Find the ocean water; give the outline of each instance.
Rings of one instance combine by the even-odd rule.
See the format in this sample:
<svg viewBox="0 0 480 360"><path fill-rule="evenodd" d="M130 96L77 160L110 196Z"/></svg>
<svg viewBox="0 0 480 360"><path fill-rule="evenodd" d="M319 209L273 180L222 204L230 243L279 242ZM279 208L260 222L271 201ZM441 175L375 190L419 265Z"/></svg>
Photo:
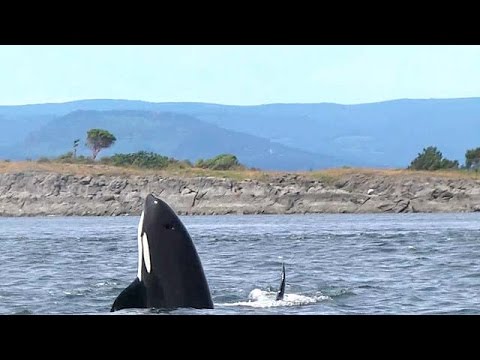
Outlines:
<svg viewBox="0 0 480 360"><path fill-rule="evenodd" d="M112 313L108 312L115 298L135 278L137 269L137 228L139 217L64 217L0 218L0 314L98 314L125 315L134 314L157 315L180 314L316 314L480 314L480 213L463 214L405 214L311 215L185 216L181 217L194 242L202 262L215 306L212 310L179 309L171 311L143 309L127 309ZM286 269L286 288L284 301L275 301L275 294L280 284L282 262Z"/></svg>

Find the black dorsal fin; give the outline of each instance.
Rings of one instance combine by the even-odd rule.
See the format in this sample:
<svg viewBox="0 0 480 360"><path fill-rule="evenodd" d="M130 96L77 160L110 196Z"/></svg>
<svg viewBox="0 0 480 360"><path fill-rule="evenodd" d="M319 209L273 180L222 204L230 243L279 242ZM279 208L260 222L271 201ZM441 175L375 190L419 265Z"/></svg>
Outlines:
<svg viewBox="0 0 480 360"><path fill-rule="evenodd" d="M276 297L277 302L279 300L283 300L284 296L285 286L285 267L283 263L282 264L282 278L280 287Z"/></svg>

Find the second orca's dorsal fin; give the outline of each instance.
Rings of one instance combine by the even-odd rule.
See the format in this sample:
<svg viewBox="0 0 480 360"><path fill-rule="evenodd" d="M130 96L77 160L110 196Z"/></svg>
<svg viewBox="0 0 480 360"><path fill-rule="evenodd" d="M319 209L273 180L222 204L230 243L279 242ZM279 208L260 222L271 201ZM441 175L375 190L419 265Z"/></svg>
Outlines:
<svg viewBox="0 0 480 360"><path fill-rule="evenodd" d="M282 264L282 278L280 287L276 297L276 301L283 300L284 296L285 286L285 267L283 263Z"/></svg>

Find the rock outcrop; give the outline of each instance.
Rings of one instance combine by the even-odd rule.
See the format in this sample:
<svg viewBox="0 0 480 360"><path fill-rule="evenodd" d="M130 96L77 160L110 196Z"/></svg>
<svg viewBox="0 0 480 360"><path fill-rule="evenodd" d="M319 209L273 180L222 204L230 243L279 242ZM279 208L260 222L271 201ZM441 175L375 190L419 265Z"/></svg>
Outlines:
<svg viewBox="0 0 480 360"><path fill-rule="evenodd" d="M315 213L452 212L467 212L480 211L480 181L475 179L453 179L431 176L402 176L351 174L342 175L335 181L325 182L294 174L279 175L266 181L248 180L237 181L229 179L209 177L164 177L157 175L92 175L87 176L32 171L0 174L0 216L75 215L140 215L145 196L153 191L168 203L180 214L270 214Z"/></svg>

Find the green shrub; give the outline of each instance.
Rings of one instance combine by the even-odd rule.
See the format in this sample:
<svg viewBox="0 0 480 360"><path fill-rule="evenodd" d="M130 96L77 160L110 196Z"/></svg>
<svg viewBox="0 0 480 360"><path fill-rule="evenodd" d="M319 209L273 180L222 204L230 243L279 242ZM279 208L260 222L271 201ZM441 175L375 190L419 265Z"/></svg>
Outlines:
<svg viewBox="0 0 480 360"><path fill-rule="evenodd" d="M139 152L126 154L116 154L110 157L101 159L102 163L111 165L116 166L132 166L144 168L164 168L169 165L170 161L167 157L152 152L140 151Z"/></svg>
<svg viewBox="0 0 480 360"><path fill-rule="evenodd" d="M228 170L232 169L245 168L239 162L236 156L231 154L221 154L213 158L205 160L201 159L198 160L194 166L207 169L218 170Z"/></svg>
<svg viewBox="0 0 480 360"><path fill-rule="evenodd" d="M86 156L81 155L74 158L72 159L72 163L85 164L94 164L95 162L96 161L91 158Z"/></svg>
<svg viewBox="0 0 480 360"><path fill-rule="evenodd" d="M47 157L43 156L37 159L38 164L39 163L49 163L51 160Z"/></svg>
<svg viewBox="0 0 480 360"><path fill-rule="evenodd" d="M59 156L55 159L55 162L66 163L73 163L74 161L73 152L71 151L68 152Z"/></svg>

